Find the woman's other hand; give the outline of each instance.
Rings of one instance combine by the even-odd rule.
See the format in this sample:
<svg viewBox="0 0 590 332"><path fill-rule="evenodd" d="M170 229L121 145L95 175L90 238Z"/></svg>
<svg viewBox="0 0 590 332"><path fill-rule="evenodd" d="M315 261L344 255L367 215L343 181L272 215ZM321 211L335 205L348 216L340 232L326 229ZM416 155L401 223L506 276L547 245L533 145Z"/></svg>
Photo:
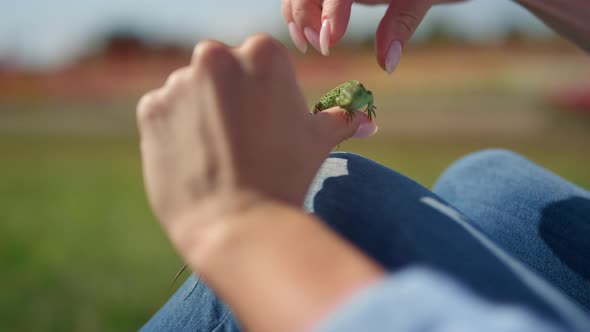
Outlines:
<svg viewBox="0 0 590 332"><path fill-rule="evenodd" d="M364 0L357 1L349 0L283 0L282 7L283 17L288 25L291 36L299 51L306 52L308 42L324 55L329 55L329 48L340 40L347 29L351 13L351 7L354 2L372 5L383 4L389 5L378 27L376 34L376 54L379 65L390 74L399 63L403 48L414 33L428 10L435 4L462 1L458 0Z"/></svg>

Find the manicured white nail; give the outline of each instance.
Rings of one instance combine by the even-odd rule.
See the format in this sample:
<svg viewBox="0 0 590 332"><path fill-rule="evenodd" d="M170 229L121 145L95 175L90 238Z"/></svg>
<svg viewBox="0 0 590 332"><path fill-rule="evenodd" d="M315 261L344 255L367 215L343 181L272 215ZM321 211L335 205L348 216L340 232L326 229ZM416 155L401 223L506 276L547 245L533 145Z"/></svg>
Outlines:
<svg viewBox="0 0 590 332"><path fill-rule="evenodd" d="M402 47L400 42L396 40L391 43L387 52L385 62L385 68L388 73L391 74L399 64L402 52Z"/></svg>
<svg viewBox="0 0 590 332"><path fill-rule="evenodd" d="M308 46L307 41L305 37L301 31L294 22L290 22L288 25L289 32L294 44L299 51L305 54L307 50Z"/></svg>
<svg viewBox="0 0 590 332"><path fill-rule="evenodd" d="M319 40L319 35L316 31L309 27L305 27L304 30L304 34L311 45L319 52L321 52L321 50Z"/></svg>
<svg viewBox="0 0 590 332"><path fill-rule="evenodd" d="M319 40L321 52L324 56L328 56L329 54L330 40L330 36L331 30L329 22L326 18L323 22L321 27Z"/></svg>
<svg viewBox="0 0 590 332"><path fill-rule="evenodd" d="M371 121L366 121L368 122L362 122L357 129L357 130L353 136L355 138L363 138L368 137L373 135L378 131L378 127L375 123Z"/></svg>

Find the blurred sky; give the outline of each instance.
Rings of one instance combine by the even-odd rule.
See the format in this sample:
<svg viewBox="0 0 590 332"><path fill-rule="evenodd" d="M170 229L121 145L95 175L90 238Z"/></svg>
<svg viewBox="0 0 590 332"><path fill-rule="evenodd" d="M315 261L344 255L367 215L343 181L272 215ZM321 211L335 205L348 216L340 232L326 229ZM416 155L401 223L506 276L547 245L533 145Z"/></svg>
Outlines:
<svg viewBox="0 0 590 332"><path fill-rule="evenodd" d="M21 64L41 67L63 64L83 51L97 45L105 34L116 29L132 29L155 41L168 40L189 45L202 38L214 38L230 43L236 43L254 32L267 32L279 38L288 35L280 13L280 0L86 0L82 1L66 0L0 0L0 58ZM453 33L473 40L486 42L496 40L507 27L518 28L534 37L545 36L551 33L533 16L509 0L474 0L465 3L438 7L432 10L418 32L415 40L419 41L421 35L435 22L444 21L450 25ZM375 30L385 8L381 6L373 7L355 6L346 39L365 38Z"/></svg>

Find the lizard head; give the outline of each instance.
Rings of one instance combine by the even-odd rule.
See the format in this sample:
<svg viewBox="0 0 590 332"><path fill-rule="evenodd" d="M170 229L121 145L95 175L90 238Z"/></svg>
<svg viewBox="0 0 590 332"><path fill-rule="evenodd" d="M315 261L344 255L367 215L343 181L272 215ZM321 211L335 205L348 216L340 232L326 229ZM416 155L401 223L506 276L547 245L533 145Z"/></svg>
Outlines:
<svg viewBox="0 0 590 332"><path fill-rule="evenodd" d="M351 81L342 87L340 91L340 95L338 98L338 102L339 106L344 108L348 110L354 110L359 109L365 105L373 103L373 95L371 91L366 89L360 82L356 81Z"/></svg>

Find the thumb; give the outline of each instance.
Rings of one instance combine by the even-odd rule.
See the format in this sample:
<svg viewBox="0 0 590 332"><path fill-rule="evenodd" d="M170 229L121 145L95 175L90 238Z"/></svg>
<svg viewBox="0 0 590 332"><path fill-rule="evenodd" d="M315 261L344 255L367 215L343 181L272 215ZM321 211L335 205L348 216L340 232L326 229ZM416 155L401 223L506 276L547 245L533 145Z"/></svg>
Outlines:
<svg viewBox="0 0 590 332"><path fill-rule="evenodd" d="M399 63L403 47L412 36L428 10L431 6L432 0L393 0L390 4L384 16L379 25L376 35L376 51L379 64L387 73L392 73Z"/></svg>
<svg viewBox="0 0 590 332"><path fill-rule="evenodd" d="M313 115L313 119L315 126L322 135L327 136L327 138L332 145L336 145L347 139L352 137L357 138L363 138L368 137L376 133L378 129L375 123L370 120L369 119L366 114L360 111L354 111L354 118L349 118L347 114L338 107L334 107Z"/></svg>

